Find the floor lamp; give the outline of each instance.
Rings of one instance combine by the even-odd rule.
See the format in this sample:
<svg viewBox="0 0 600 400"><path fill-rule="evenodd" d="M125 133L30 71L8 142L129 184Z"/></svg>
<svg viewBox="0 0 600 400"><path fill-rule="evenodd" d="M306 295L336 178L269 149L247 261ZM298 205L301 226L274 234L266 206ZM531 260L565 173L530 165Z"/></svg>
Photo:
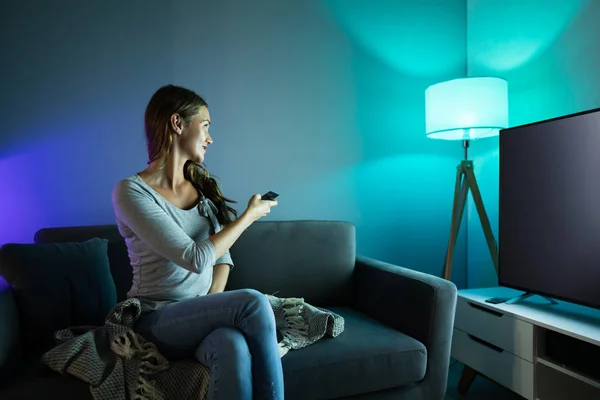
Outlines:
<svg viewBox="0 0 600 400"><path fill-rule="evenodd" d="M430 86L426 91L426 132L429 138L462 141L464 152L464 158L457 167L449 240L442 274L443 278L450 280L455 246L469 191L471 191L494 266L498 274L498 250L473 169L473 162L467 158L469 141L498 135L500 130L508 126L508 104L507 83L504 79L489 77L455 79ZM465 395L478 373L470 367L465 365L462 372L458 387L458 392Z"/></svg>
<svg viewBox="0 0 600 400"><path fill-rule="evenodd" d="M495 269L498 273L498 253L497 246L474 173L472 161L468 159L468 149L470 141L499 135L499 130L508 127L508 105L507 82L503 79L491 77L477 77L456 79L432 85L426 89L426 133L429 138L462 141L464 152L464 158L457 167L449 240L442 275L447 280L451 279L454 251L469 191L471 192Z"/></svg>

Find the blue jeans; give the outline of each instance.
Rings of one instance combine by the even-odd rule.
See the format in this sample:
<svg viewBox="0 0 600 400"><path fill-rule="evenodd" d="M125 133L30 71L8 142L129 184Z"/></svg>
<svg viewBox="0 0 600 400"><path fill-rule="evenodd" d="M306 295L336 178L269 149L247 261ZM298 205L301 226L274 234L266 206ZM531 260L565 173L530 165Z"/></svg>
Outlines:
<svg viewBox="0 0 600 400"><path fill-rule="evenodd" d="M143 314L137 322L136 331L146 339L154 343L167 359L174 360L194 355L197 360L210 368L211 379L208 391L208 399L244 400L248 399L277 400L284 398L284 391L282 365L278 350L274 315L268 299L258 291L250 289L242 289L192 298L170 304L159 310Z"/></svg>

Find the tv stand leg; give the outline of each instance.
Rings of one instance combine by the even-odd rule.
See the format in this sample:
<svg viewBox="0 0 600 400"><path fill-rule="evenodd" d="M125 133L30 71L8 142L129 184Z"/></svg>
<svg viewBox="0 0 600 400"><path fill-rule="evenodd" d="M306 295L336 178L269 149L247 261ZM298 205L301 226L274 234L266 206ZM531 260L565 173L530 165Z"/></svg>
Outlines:
<svg viewBox="0 0 600 400"><path fill-rule="evenodd" d="M458 393L462 395L466 395L471 385L478 374L478 372L466 365L464 365L458 386Z"/></svg>
<svg viewBox="0 0 600 400"><path fill-rule="evenodd" d="M536 295L533 293L524 293L524 294L509 300L504 303L508 304L512 304L522 300L524 300L530 297ZM544 296L541 295L539 296L547 300L552 304L558 304L558 302L551 298Z"/></svg>

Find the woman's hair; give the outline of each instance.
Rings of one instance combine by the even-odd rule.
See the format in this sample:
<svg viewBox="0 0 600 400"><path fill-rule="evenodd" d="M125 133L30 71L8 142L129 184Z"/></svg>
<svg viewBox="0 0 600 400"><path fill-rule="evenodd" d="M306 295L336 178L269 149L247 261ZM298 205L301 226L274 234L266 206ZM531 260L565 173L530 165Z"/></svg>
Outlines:
<svg viewBox="0 0 600 400"><path fill-rule="evenodd" d="M193 91L182 87L171 85L166 85L157 90L150 100L145 111L145 131L149 160L149 164L159 159L171 151L173 131L171 125L171 117L174 113L179 115L184 124L190 124L193 117L198 114L202 106L207 106L206 101ZM200 191L215 204L218 210L217 218L221 224L225 225L232 222L232 215L237 218L237 211L226 204L235 202L222 195L215 177L211 177L206 168L188 159L184 166L184 177L191 182L196 189Z"/></svg>

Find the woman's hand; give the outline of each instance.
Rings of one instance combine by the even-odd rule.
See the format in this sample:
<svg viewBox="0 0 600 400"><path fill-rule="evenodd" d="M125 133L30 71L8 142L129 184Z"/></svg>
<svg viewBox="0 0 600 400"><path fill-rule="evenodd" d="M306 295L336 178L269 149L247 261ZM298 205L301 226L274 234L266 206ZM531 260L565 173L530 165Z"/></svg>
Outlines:
<svg viewBox="0 0 600 400"><path fill-rule="evenodd" d="M247 208L240 217L230 224L226 225L222 230L208 238L212 243L215 249L215 258L218 259L230 248L243 232L254 222L270 213L270 209L278 204L277 201L266 200L262 200L260 194L256 194L249 200Z"/></svg>
<svg viewBox="0 0 600 400"><path fill-rule="evenodd" d="M270 213L271 207L277 206L278 202L275 200L262 200L260 194L254 194L248 202L248 206L245 212L252 222L253 222L265 216Z"/></svg>

